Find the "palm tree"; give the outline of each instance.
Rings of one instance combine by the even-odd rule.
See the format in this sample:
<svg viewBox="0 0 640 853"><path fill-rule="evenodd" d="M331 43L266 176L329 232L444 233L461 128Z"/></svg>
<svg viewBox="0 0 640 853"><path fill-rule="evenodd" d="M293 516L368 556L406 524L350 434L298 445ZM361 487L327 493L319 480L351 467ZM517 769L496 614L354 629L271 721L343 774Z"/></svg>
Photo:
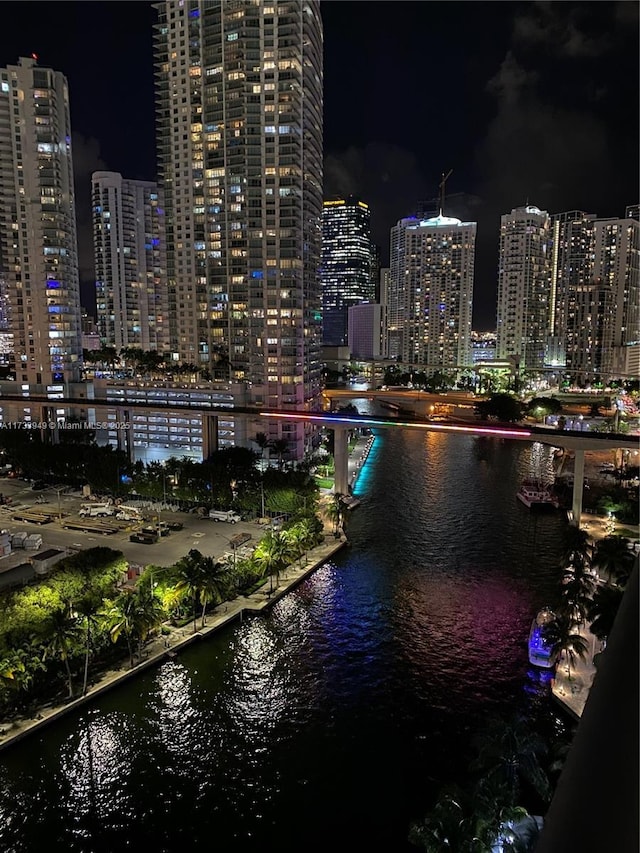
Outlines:
<svg viewBox="0 0 640 853"><path fill-rule="evenodd" d="M197 604L200 597L204 581L204 556L198 551L192 548L187 556L183 558L176 564L176 568L178 576L178 581L175 588L177 594L191 599L193 615L193 631L196 632L197 628L196 620L197 618Z"/></svg>
<svg viewBox="0 0 640 853"><path fill-rule="evenodd" d="M587 615L591 623L590 628L592 634L602 641L609 636L623 596L624 592L620 587L600 586L595 592L592 600L587 607Z"/></svg>
<svg viewBox="0 0 640 853"><path fill-rule="evenodd" d="M303 553L306 553L306 544L309 539L310 533L310 523L305 519L282 532L289 543L292 551L299 560L301 565Z"/></svg>
<svg viewBox="0 0 640 853"><path fill-rule="evenodd" d="M570 526L567 530L565 536L565 543L563 555L563 561L564 565L571 564L580 561L586 565L590 565L591 557L591 545L588 532L575 526Z"/></svg>
<svg viewBox="0 0 640 853"><path fill-rule="evenodd" d="M75 609L84 621L85 629L85 656L82 695L86 695L88 682L88 673L89 663L92 641L92 628L98 624L95 603L88 598L83 598L76 603Z"/></svg>
<svg viewBox="0 0 640 853"><path fill-rule="evenodd" d="M582 559L575 556L574 563L565 570L561 589L562 601L561 610L571 617L577 624L584 624L587 609L596 585L595 579L585 565Z"/></svg>
<svg viewBox="0 0 640 853"><path fill-rule="evenodd" d="M606 537L598 542L593 558L593 565L607 573L609 584L612 576L620 586L624 587L628 580L632 569L634 560L633 554L629 549L629 540L621 536L614 535Z"/></svg>
<svg viewBox="0 0 640 853"><path fill-rule="evenodd" d="M202 564L203 577L200 584L199 598L202 605L202 627L205 628L205 616L207 605L212 602L218 602L223 600L227 592L229 581L229 568L225 563L218 561L214 561L212 557L203 557Z"/></svg>
<svg viewBox="0 0 640 853"><path fill-rule="evenodd" d="M554 621L543 627L544 640L552 647L552 653L561 658L566 655L568 676L571 681L570 669L577 657L584 659L588 648L586 640L580 634L575 631L573 619L567 614L560 613Z"/></svg>
<svg viewBox="0 0 640 853"><path fill-rule="evenodd" d="M73 651L73 642L78 639L78 626L76 618L72 616L67 608L61 608L52 612L48 621L48 627L51 637L48 650L58 655L63 662L66 670L69 698L73 698L73 689L72 676L69 659Z"/></svg>
<svg viewBox="0 0 640 853"><path fill-rule="evenodd" d="M125 637L129 653L129 658L131 669L134 664L134 644L137 640L139 656L141 653L143 644L151 631L161 623L163 614L160 604L149 589L141 587L135 590L124 589L115 600L108 603L106 610L102 614L108 629L111 640L116 643L121 635Z"/></svg>
<svg viewBox="0 0 640 853"><path fill-rule="evenodd" d="M255 437L253 440L260 450L262 459L264 462L264 453L270 446L269 437L263 432L257 432Z"/></svg>
<svg viewBox="0 0 640 853"><path fill-rule="evenodd" d="M542 739L532 731L526 721L519 716L507 723L501 720L492 720L477 741L478 755L472 765L473 769L479 770L482 776L487 782L498 786L504 790L504 805L510 807L516 806L520 796L520 788L523 781L529 785L544 799L548 799L550 793L548 780L540 764L540 758L546 753L546 747Z"/></svg>
<svg viewBox="0 0 640 853"><path fill-rule="evenodd" d="M282 470L283 464L283 456L289 452L289 442L285 439L278 439L273 442L271 446L273 450L278 456L278 466L279 470Z"/></svg>
<svg viewBox="0 0 640 853"><path fill-rule="evenodd" d="M469 841L468 823L463 792L457 789L453 789L442 793L426 819L411 826L409 837L410 842L428 853L443 853L448 850L454 853L470 850Z"/></svg>
<svg viewBox="0 0 640 853"><path fill-rule="evenodd" d="M288 563L292 555L291 547L283 533L268 533L259 544L254 553L254 558L262 571L263 575L269 575L270 581L270 595L273 591L273 575L276 574L276 586L278 585L280 573Z"/></svg>

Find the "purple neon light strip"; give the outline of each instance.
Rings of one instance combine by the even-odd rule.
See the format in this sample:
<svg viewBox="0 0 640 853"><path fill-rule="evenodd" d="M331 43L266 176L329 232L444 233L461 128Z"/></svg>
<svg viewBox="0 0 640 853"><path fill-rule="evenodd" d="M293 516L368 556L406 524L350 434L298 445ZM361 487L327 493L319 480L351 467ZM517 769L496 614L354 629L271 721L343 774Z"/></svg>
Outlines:
<svg viewBox="0 0 640 853"><path fill-rule="evenodd" d="M413 428L420 428L428 430L455 431L469 433L478 433L526 438L532 435L528 430L512 430L496 428L458 426L459 425L429 424L421 424L397 421L380 421L363 418L357 420L345 417L329 417L321 415L290 413L292 414L261 412L260 417L271 417L283 419L295 419L311 421L325 421L327 426L331 423L344 423L354 425L389 426L397 426Z"/></svg>

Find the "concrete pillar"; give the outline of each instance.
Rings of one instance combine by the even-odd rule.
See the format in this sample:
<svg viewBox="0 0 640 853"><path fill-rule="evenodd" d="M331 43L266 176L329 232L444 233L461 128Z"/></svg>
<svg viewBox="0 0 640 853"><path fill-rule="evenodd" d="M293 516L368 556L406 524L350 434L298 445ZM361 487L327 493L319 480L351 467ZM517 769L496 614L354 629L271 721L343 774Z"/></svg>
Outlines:
<svg viewBox="0 0 640 853"><path fill-rule="evenodd" d="M218 417L207 413L203 413L202 418L202 446L203 462L218 450Z"/></svg>
<svg viewBox="0 0 640 853"><path fill-rule="evenodd" d="M573 499L572 503L573 519L573 525L579 528L581 519L584 479L585 450L575 450L574 469Z"/></svg>
<svg viewBox="0 0 640 853"><path fill-rule="evenodd" d="M117 449L125 453L129 462L134 462L134 444L132 430L133 432L133 424L130 410L119 408L116 411L116 419L120 426L117 430ZM123 429L123 425L129 426Z"/></svg>
<svg viewBox="0 0 640 853"><path fill-rule="evenodd" d="M349 495L348 469L348 446L347 441L348 429L340 427L332 427L334 434L334 451L335 481L334 492L342 494Z"/></svg>

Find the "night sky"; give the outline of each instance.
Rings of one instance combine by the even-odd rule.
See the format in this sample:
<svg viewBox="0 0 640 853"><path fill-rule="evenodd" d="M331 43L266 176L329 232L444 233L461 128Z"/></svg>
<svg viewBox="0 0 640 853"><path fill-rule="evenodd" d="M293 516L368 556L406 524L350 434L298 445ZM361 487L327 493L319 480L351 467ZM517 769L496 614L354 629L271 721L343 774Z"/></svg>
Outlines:
<svg viewBox="0 0 640 853"><path fill-rule="evenodd" d="M499 215L528 201L551 213L580 208L603 217L623 215L625 206L639 201L638 149L638 5L634 2L535 3L441 2L333 2L322 3L325 32L325 197L354 192L371 205L374 240L381 246L383 262L388 260L389 228L400 218L414 213L418 202L436 197L441 173L454 169L446 187L452 203L444 212L479 222L473 323L476 329L494 328ZM19 56L37 53L41 64L66 73L70 87L83 299L92 308L93 251L90 227L90 174L97 169L116 170L128 178L155 179L155 157L152 32L156 12L145 2L22 2L4 2L0 8L0 65L15 64Z"/></svg>

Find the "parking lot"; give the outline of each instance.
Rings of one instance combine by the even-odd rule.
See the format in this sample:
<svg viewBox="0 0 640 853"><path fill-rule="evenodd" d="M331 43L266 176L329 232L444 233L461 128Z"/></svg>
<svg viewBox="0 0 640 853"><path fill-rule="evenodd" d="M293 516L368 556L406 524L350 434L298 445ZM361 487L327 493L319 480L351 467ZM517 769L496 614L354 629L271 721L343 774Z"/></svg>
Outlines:
<svg viewBox="0 0 640 853"><path fill-rule="evenodd" d="M231 550L229 540L238 533L248 533L253 538L246 545L256 544L265 532L257 523L240 521L236 524L217 522L190 513L163 511L159 513L143 510L146 519L145 526L151 526L158 521L168 522L179 521L184 525L184 530L174 531L153 544L129 542L131 532L142 525L116 521L114 517L94 520L119 529L111 535L62 529L58 516L62 514L63 519L76 518L82 504L89 502L78 493L60 495L52 489L33 491L30 483L2 478L0 482L0 493L12 503L7 506L0 506L0 528L11 533L22 531L42 534L44 547L81 549L104 546L122 551L127 559L132 563L168 566L173 564L193 548L216 558ZM28 508L53 515L54 520L44 525L12 520L18 506L23 510ZM37 500L46 499L44 504Z"/></svg>

